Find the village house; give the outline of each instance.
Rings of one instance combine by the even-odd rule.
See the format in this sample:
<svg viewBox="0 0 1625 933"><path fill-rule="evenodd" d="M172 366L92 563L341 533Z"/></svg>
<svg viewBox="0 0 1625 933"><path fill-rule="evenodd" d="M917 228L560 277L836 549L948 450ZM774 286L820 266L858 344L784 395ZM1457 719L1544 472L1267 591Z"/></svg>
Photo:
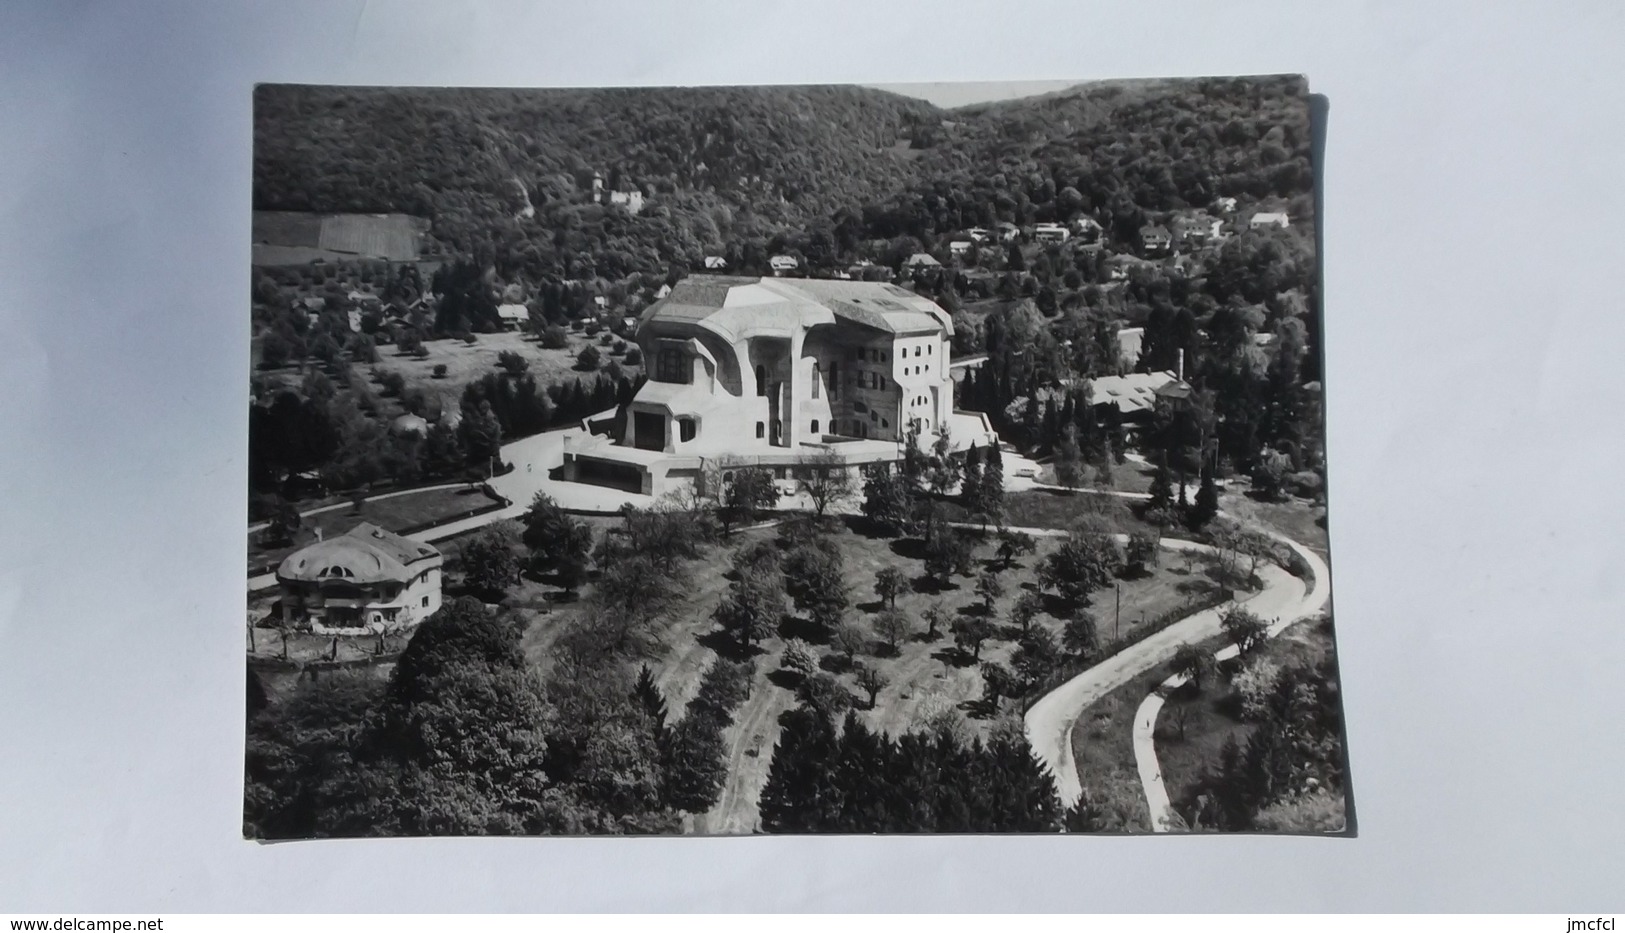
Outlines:
<svg viewBox="0 0 1625 933"><path fill-rule="evenodd" d="M632 214L638 214L644 207L644 196L642 191L634 189L625 191L615 190L606 191L603 177L595 172L592 183L592 197L594 202L622 207Z"/></svg>
<svg viewBox="0 0 1625 933"><path fill-rule="evenodd" d="M740 466L763 466L786 480L808 455L834 453L850 470L869 463L894 463L901 455L900 443L913 425L927 448L947 428L955 448L996 440L985 414L953 410L954 375L976 361L950 362L951 315L929 300L889 283L824 280L699 276L677 282L671 295L642 313L636 339L648 364L649 380L601 433L565 438L563 478L656 495L681 487L704 489Z"/></svg>
<svg viewBox="0 0 1625 933"><path fill-rule="evenodd" d="M1149 224L1141 228L1139 232L1143 252L1147 254L1155 254L1167 251L1171 245L1171 233L1166 227L1159 224Z"/></svg>
<svg viewBox="0 0 1625 933"><path fill-rule="evenodd" d="M1042 242L1053 243L1065 242L1070 236L1070 230L1064 225L1052 223L1041 223L1034 228L1034 237Z"/></svg>
<svg viewBox="0 0 1625 933"><path fill-rule="evenodd" d="M727 269L727 262L725 258L721 256L711 255L706 255L703 260L704 268L711 271L721 271Z"/></svg>
<svg viewBox="0 0 1625 933"><path fill-rule="evenodd" d="M975 227L965 231L971 240L979 244L989 242L993 234L987 228Z"/></svg>
<svg viewBox="0 0 1625 933"><path fill-rule="evenodd" d="M969 240L956 240L949 243L950 254L956 257L960 257L968 254L974 243Z"/></svg>
<svg viewBox="0 0 1625 933"><path fill-rule="evenodd" d="M781 254L770 258L769 265L775 276L781 276L789 272L795 271L800 267L797 258L787 255Z"/></svg>
<svg viewBox="0 0 1625 933"><path fill-rule="evenodd" d="M939 268L941 264L930 254L921 252L911 255L903 264L903 268L908 271L913 271L930 268Z"/></svg>
<svg viewBox="0 0 1625 933"><path fill-rule="evenodd" d="M999 235L1000 240L1007 243L1017 240L1020 234L1020 230L1015 224L1008 222L1001 222L996 225Z"/></svg>
<svg viewBox="0 0 1625 933"><path fill-rule="evenodd" d="M1176 372L1162 371L1151 373L1134 373L1097 377L1089 381L1090 403L1096 406L1109 405L1115 407L1120 421L1126 424L1135 424L1148 418L1160 398L1181 399L1189 396L1191 389Z"/></svg>
<svg viewBox="0 0 1625 933"><path fill-rule="evenodd" d="M1225 214L1233 214L1237 209L1237 199L1233 197L1218 197L1212 203L1211 208L1214 212Z"/></svg>
<svg viewBox="0 0 1625 933"><path fill-rule="evenodd" d="M441 607L443 556L434 546L400 536L370 523L361 523L343 534L315 542L292 553L281 562L276 571L283 621L289 627L310 629L322 634L356 634L399 630L416 626Z"/></svg>
<svg viewBox="0 0 1625 933"><path fill-rule="evenodd" d="M1286 212L1260 212L1254 214L1249 221L1249 228L1255 230L1271 227L1285 229L1290 227L1290 220Z"/></svg>
<svg viewBox="0 0 1625 933"><path fill-rule="evenodd" d="M1172 230L1174 242L1182 247L1200 247L1221 238L1223 222L1219 219L1203 213L1180 215L1174 220Z"/></svg>
<svg viewBox="0 0 1625 933"><path fill-rule="evenodd" d="M525 305L516 303L498 305L497 313L505 329L513 331L522 331L528 326L530 319L530 311Z"/></svg>

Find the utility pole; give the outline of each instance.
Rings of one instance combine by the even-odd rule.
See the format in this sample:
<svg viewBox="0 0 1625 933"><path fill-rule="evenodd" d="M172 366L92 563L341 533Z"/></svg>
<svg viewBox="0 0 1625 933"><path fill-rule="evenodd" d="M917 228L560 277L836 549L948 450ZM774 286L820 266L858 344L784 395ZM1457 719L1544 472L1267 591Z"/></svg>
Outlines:
<svg viewBox="0 0 1625 933"><path fill-rule="evenodd" d="M1119 638L1119 631L1121 608L1121 595L1120 582L1114 581L1115 601L1114 624L1114 642Z"/></svg>

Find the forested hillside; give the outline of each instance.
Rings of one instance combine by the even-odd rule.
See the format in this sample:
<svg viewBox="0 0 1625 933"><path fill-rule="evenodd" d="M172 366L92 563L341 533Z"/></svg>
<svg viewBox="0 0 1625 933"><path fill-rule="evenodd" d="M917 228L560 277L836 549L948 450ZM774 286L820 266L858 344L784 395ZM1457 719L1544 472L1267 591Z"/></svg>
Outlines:
<svg viewBox="0 0 1625 933"><path fill-rule="evenodd" d="M736 272L765 261L768 252L795 251L815 265L865 258L884 259L867 241L911 237L930 249L938 237L976 225L1062 220L1086 211L1127 240L1151 212L1201 205L1220 195L1290 200L1294 218L1308 218L1311 181L1305 89L1298 78L1267 78L1085 85L1059 95L946 111L919 100L859 87L548 90L404 90L262 86L256 95L255 202L256 209L411 213L433 218L432 232L448 252L494 263L505 278L622 277L635 272L664 275L672 263L696 267L705 253L732 253ZM642 190L650 206L636 217L590 203L592 173L602 173L609 190Z"/></svg>

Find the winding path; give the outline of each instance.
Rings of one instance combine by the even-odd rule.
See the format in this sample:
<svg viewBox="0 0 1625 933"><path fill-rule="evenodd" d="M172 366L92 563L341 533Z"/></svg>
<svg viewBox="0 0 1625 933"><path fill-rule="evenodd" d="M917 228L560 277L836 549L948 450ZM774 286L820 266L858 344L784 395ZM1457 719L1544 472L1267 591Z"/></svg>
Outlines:
<svg viewBox="0 0 1625 933"><path fill-rule="evenodd" d="M1166 788L1154 742L1156 721L1168 693L1184 684L1187 678L1181 674L1174 674L1166 679L1144 699L1136 712L1133 727L1133 744L1137 770L1143 786L1154 832L1169 832L1175 814ZM1274 638L1295 623L1322 610L1330 597L1329 568L1314 551L1278 533L1266 532L1295 550L1310 566L1313 576L1312 585L1296 599L1289 602L1272 618L1255 605L1253 610L1270 621L1266 637ZM1239 654L1238 646L1230 643L1215 654L1216 660L1227 660Z"/></svg>
<svg viewBox="0 0 1625 933"><path fill-rule="evenodd" d="M1201 642L1221 634L1220 615L1235 602L1193 614L1102 661L1042 697L1025 715L1026 734L1035 755L1052 770L1062 803L1069 807L1079 799L1082 790L1070 739L1075 724L1088 706L1168 659L1183 645ZM1311 585L1273 564L1263 564L1257 571L1264 584L1259 592L1240 602L1264 619L1272 619L1271 636L1301 618L1319 611L1330 597L1329 572L1324 561L1310 549L1278 533L1261 528L1267 535L1288 545L1307 561L1314 578ZM1168 811L1167 798L1153 749L1150 753L1150 775L1136 741L1136 756L1157 830L1164 831ZM1165 539L1163 545L1177 549L1207 549L1203 544Z"/></svg>

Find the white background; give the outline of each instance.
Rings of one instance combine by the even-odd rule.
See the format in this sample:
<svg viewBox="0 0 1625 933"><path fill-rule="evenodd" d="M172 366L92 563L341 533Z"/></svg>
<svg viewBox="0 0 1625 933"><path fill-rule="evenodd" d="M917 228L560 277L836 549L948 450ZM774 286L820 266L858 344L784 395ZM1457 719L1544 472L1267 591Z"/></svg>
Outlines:
<svg viewBox="0 0 1625 933"><path fill-rule="evenodd" d="M1621 604L1621 336L1621 10L1613 3L880 3L478 4L293 3L240 6L74 3L0 5L0 911L798 909L1594 911L1620 898L1625 798L1620 789L1625 619ZM334 842L261 846L240 840L244 476L251 94L253 82L502 85L860 82L1121 77L1302 71L1330 102L1325 178L1325 313L1336 600L1360 838L555 839Z"/></svg>

